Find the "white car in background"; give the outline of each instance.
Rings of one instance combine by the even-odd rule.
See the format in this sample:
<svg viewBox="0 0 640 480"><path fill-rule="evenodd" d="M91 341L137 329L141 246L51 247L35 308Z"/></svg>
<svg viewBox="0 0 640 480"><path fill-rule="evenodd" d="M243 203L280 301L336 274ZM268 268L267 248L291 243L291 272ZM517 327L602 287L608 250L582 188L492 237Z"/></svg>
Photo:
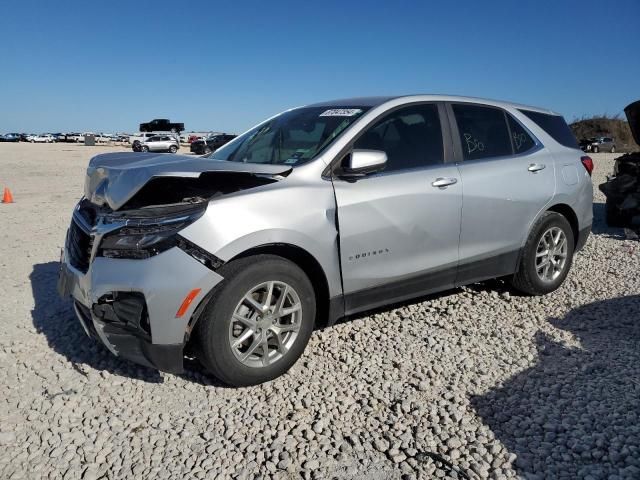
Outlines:
<svg viewBox="0 0 640 480"><path fill-rule="evenodd" d="M55 141L53 135L49 134L41 134L37 135L33 135L29 140L31 143L54 143Z"/></svg>

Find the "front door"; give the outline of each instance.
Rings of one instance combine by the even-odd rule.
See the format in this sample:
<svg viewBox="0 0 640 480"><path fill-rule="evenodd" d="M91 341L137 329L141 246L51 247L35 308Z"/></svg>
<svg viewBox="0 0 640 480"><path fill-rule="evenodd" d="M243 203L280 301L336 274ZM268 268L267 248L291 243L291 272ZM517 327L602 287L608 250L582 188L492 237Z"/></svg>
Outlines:
<svg viewBox="0 0 640 480"><path fill-rule="evenodd" d="M353 182L336 177L334 183L338 212L341 260L346 313L352 313L394 301L398 301L452 286L455 278L458 256L462 198L462 185L456 164L446 162L450 154L449 143L443 141L440 110L445 110L437 104L417 104L396 109L375 122L356 139L353 149L383 150L387 155L387 164L384 170Z"/></svg>

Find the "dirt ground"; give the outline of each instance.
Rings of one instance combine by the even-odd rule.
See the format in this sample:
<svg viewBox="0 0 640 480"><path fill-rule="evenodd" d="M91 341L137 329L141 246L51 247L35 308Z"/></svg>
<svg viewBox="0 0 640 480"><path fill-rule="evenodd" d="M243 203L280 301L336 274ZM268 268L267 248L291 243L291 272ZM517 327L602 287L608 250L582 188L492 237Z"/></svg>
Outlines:
<svg viewBox="0 0 640 480"><path fill-rule="evenodd" d="M303 357L288 374L268 384L246 389L227 389L197 369L180 376L163 374L119 360L85 337L67 302L58 298L55 289L59 256L74 205L81 198L86 164L94 154L123 150L127 147L0 143L0 188L9 187L16 203L0 206L0 478L283 478L395 479L434 478L436 467L424 452L437 452L480 478L640 478L639 384L640 242L625 240L621 230L609 229L603 221L604 199L596 188L612 170L614 154L594 154L594 231L563 287L549 296L532 298L514 295L499 284L476 285L371 313L314 334Z"/></svg>

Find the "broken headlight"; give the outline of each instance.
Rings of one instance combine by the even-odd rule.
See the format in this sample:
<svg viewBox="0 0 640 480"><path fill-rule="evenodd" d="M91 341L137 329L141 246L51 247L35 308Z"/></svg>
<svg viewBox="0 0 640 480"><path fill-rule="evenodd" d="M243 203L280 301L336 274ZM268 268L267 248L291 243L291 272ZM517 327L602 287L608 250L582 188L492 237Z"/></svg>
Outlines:
<svg viewBox="0 0 640 480"><path fill-rule="evenodd" d="M110 232L103 237L100 246L98 255L109 258L142 259L149 258L177 245L178 240L177 233L184 228L202 216L206 208L206 202L199 208L172 214L166 212L166 209L157 209L164 214L156 217L150 216L150 210L145 211L145 215L136 217L121 215L117 217L111 216L105 218L105 223L114 222L122 222L123 226Z"/></svg>

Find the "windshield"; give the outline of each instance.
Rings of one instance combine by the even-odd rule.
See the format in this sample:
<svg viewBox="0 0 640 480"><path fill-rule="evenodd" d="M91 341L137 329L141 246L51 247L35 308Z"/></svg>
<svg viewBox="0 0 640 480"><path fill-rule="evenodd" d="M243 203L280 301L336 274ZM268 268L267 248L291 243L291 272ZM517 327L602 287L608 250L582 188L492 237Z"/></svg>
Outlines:
<svg viewBox="0 0 640 480"><path fill-rule="evenodd" d="M348 127L367 111L368 107L348 106L350 107L306 107L288 111L256 127L209 155L210 159L250 163L286 164L294 166L299 165L313 158L328 146Z"/></svg>

